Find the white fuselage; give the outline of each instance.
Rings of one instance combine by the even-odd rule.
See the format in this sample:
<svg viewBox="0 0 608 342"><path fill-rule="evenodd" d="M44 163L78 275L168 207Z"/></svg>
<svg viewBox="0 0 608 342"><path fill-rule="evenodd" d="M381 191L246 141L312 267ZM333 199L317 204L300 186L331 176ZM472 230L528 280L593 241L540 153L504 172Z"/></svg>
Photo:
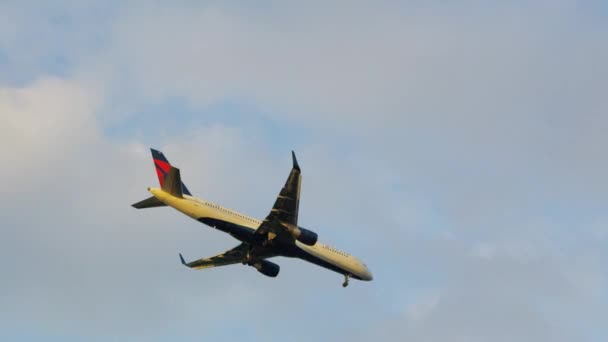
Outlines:
<svg viewBox="0 0 608 342"><path fill-rule="evenodd" d="M186 195L182 198L176 197L158 188L148 188L149 192L155 196L160 201L194 219L198 220L202 217L219 220L237 225L241 227L255 231L260 225L262 221L198 198ZM338 250L328 245L318 242L314 246L309 246L296 241L296 246L304 253L311 257L315 260L319 260L330 265L336 271L345 274L350 275L362 280L372 280L372 275L366 265L356 258L347 253ZM307 260L313 262L318 263L318 262Z"/></svg>

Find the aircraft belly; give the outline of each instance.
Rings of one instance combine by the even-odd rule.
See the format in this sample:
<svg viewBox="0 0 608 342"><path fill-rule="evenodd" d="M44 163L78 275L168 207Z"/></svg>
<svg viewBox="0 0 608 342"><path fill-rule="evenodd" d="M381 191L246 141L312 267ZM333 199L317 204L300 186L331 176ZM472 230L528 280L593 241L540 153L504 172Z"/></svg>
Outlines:
<svg viewBox="0 0 608 342"><path fill-rule="evenodd" d="M229 234L239 240L246 243L253 243L254 234L255 230L251 228L226 221L214 218L206 217L200 217L198 221L209 226L217 229L221 231Z"/></svg>
<svg viewBox="0 0 608 342"><path fill-rule="evenodd" d="M296 253L296 257L341 274L349 274L356 279L361 279L356 268L351 265L347 260L340 260L337 258L327 255L322 251L314 247L304 246L298 244L294 246L297 251ZM339 259L345 259L344 257Z"/></svg>

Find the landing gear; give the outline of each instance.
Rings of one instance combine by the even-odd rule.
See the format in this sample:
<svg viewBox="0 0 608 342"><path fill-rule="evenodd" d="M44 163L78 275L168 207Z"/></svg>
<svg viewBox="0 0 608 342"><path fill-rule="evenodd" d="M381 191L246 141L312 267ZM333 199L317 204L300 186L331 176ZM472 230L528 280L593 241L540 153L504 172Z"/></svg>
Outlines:
<svg viewBox="0 0 608 342"><path fill-rule="evenodd" d="M248 247L247 252L242 261L242 264L245 265L252 266L254 261L253 258L252 251L253 247L251 246Z"/></svg>
<svg viewBox="0 0 608 342"><path fill-rule="evenodd" d="M250 265L251 260L250 251L251 250L248 250L242 261L242 264L245 265Z"/></svg>
<svg viewBox="0 0 608 342"><path fill-rule="evenodd" d="M349 279L350 275L346 274L344 275L345 277L345 279L343 284L342 285L343 287L347 287L349 283Z"/></svg>

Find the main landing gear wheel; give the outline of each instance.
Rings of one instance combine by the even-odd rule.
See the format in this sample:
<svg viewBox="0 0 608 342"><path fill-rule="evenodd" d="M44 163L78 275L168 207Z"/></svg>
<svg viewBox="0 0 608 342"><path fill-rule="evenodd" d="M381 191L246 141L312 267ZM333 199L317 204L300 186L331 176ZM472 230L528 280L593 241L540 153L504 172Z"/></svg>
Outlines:
<svg viewBox="0 0 608 342"><path fill-rule="evenodd" d="M342 285L343 287L347 287L349 283L349 277L351 277L347 274L343 275L345 276L345 279L343 284Z"/></svg>

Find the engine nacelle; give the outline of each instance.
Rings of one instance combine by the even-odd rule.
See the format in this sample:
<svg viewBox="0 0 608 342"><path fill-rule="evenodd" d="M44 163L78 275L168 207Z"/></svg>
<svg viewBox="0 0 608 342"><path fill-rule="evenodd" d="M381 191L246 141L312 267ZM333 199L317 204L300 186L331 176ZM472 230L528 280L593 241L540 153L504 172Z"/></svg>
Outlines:
<svg viewBox="0 0 608 342"><path fill-rule="evenodd" d="M262 260L258 262L255 262L252 266L257 269L257 271L269 277L275 277L279 274L280 268L280 266L274 263L264 260Z"/></svg>
<svg viewBox="0 0 608 342"><path fill-rule="evenodd" d="M310 230L300 227L299 227L294 230L294 237L300 242L307 245L311 246L315 245L318 239L318 235L314 232Z"/></svg>

